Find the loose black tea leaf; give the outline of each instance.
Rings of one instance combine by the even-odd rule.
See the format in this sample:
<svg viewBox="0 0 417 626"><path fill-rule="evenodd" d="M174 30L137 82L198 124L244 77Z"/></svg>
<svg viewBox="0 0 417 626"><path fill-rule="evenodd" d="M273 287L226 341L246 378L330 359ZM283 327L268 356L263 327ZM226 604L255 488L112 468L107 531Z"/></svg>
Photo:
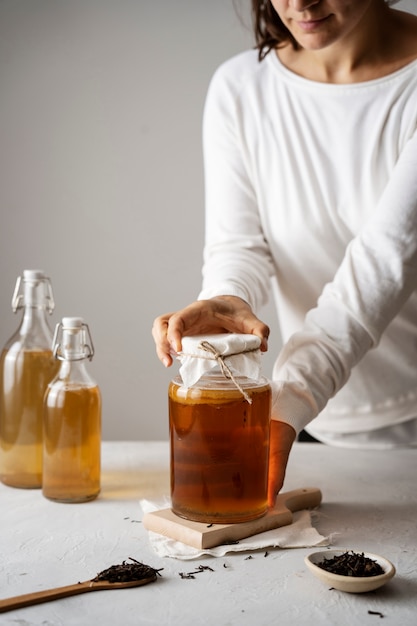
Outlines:
<svg viewBox="0 0 417 626"><path fill-rule="evenodd" d="M204 571L206 570L214 572L214 569L208 566L199 565L198 568L199 571Z"/></svg>
<svg viewBox="0 0 417 626"><path fill-rule="evenodd" d="M131 582L146 579L159 574L160 570L156 570L149 566L141 563L130 557L132 563L128 563L125 561L118 565L114 565L98 573L93 580L94 582L103 581L107 581L112 583L121 582Z"/></svg>
<svg viewBox="0 0 417 626"><path fill-rule="evenodd" d="M195 579L195 574L201 573L208 570L209 571L214 571L211 567L207 566L199 565L195 571L186 573L182 572L179 573L179 576L183 579Z"/></svg>
<svg viewBox="0 0 417 626"><path fill-rule="evenodd" d="M383 574L384 572L383 568L375 561L365 556L364 553L355 553L351 550L340 555L328 559L326 558L316 564L323 569L332 573L344 576L359 577L368 577L377 576Z"/></svg>
<svg viewBox="0 0 417 626"><path fill-rule="evenodd" d="M368 614L371 615L375 615L380 617L381 618L385 617L384 616L381 612L377 611L368 610Z"/></svg>

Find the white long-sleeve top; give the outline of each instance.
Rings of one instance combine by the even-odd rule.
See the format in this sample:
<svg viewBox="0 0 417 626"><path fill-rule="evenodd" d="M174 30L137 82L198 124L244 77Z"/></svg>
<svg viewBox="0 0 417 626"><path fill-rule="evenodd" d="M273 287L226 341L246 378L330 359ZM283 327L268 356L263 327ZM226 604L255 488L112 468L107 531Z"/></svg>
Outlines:
<svg viewBox="0 0 417 626"><path fill-rule="evenodd" d="M273 52L259 63L256 50L244 52L223 64L213 76L206 99L203 130L206 200L206 240L201 299L225 294L243 297L256 311L267 301L272 277L277 282L277 305L283 344L273 371L273 418L285 421L299 431L313 420L314 433L352 433L377 429L417 418L417 61L385 77L355 84L327 84L304 79L285 68Z"/></svg>

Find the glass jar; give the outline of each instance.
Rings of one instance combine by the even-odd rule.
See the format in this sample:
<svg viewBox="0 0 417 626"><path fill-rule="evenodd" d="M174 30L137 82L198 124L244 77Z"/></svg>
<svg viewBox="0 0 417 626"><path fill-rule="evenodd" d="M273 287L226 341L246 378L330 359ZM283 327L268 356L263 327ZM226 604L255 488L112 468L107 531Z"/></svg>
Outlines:
<svg viewBox="0 0 417 626"><path fill-rule="evenodd" d="M257 381L238 375L232 380L224 376L220 368L216 367L202 376L197 383L190 387L185 387L180 376L173 379L169 386L170 468L172 511L180 517L207 523L228 523L249 521L263 516L268 508L267 493L270 427L271 389L267 380L263 378Z"/></svg>

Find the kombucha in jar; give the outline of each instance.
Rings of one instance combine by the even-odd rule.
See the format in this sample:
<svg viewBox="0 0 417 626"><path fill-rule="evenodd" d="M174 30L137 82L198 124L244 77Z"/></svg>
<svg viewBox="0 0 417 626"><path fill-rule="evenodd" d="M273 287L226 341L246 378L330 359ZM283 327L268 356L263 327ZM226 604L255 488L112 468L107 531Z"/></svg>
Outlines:
<svg viewBox="0 0 417 626"><path fill-rule="evenodd" d="M93 348L87 325L79 318L63 318L62 324L57 325L54 342L54 350L57 358L61 360L61 367L56 377L48 386L44 401L43 456L43 469L42 492L45 497L55 501L72 503L89 501L97 497L100 491L101 466L100 461L101 439L101 394L99 388L86 369L86 360L92 358Z"/></svg>
<svg viewBox="0 0 417 626"><path fill-rule="evenodd" d="M4 347L0 359L0 480L8 486L18 488L40 488L42 480L42 432L43 398L48 384L56 374L58 367L52 353L52 333L47 321L47 314L52 313L54 306L50 282L42 270L24 270L23 275L18 278L12 301L13 312L24 310L21 322L17 330Z"/></svg>
<svg viewBox="0 0 417 626"><path fill-rule="evenodd" d="M263 516L268 510L267 494L270 424L271 388L265 378L255 381L242 376L234 377L241 390L237 388L234 382L225 378L221 372L216 369L203 375L195 386L185 388L180 376L172 380L169 387L170 471L172 510L177 515L191 520L210 523L228 523L249 521ZM242 394L242 388L250 399L249 403Z"/></svg>

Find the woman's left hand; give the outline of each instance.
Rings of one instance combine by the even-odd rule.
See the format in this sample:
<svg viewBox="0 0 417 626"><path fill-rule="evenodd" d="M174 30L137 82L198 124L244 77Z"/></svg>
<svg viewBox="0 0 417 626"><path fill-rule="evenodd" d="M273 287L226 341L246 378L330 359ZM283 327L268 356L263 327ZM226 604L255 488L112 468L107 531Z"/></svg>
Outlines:
<svg viewBox="0 0 417 626"><path fill-rule="evenodd" d="M284 481L285 473L288 460L292 445L296 437L296 432L291 426L284 422L273 420L271 422L270 441L269 464L268 493L268 502L270 507L273 508L275 504L276 498L283 485Z"/></svg>

